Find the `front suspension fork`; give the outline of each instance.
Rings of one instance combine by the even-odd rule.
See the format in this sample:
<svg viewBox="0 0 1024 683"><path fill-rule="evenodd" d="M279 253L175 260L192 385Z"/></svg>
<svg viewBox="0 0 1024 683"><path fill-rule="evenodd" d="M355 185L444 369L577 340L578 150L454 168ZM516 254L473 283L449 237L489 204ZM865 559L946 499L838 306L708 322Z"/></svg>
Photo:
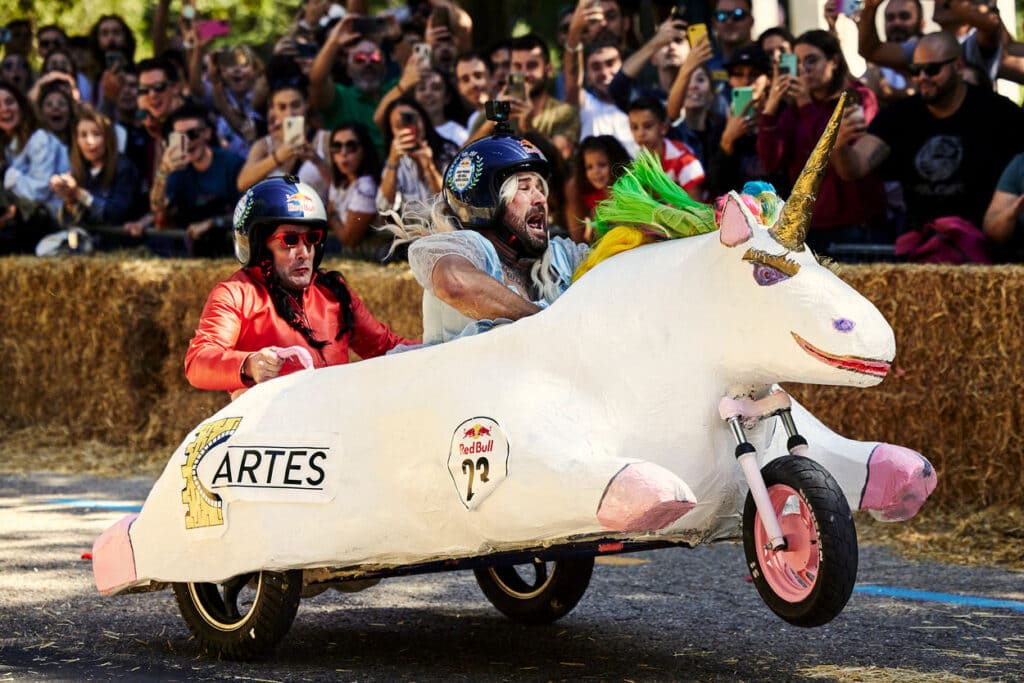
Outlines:
<svg viewBox="0 0 1024 683"><path fill-rule="evenodd" d="M771 550L785 550L787 545L779 520L771 503L758 462L756 449L746 438L743 426L743 420L761 420L778 415L788 435L787 448L791 455L807 455L807 442L797 431L791 412L791 400L786 392L778 390L759 400L722 398L719 408L722 419L726 421L736 441L735 455L743 472L760 518L770 539L767 548Z"/></svg>

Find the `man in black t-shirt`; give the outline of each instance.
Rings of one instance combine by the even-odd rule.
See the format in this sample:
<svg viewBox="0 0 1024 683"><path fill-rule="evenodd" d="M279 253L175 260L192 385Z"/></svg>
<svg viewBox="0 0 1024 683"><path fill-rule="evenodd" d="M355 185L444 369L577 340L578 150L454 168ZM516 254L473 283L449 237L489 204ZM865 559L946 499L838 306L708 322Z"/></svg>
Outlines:
<svg viewBox="0 0 1024 683"><path fill-rule="evenodd" d="M1013 156L1024 149L1024 112L1005 97L964 83L959 71L963 64L962 52L955 38L945 33L933 33L922 38L915 48L909 71L918 94L881 110L870 125L866 127L861 110L852 107L844 115L832 161L840 177L849 180L860 178L878 168L885 178L898 180L902 185L907 206L907 227L917 228L938 217L958 216L981 228L984 214L1002 170Z"/></svg>

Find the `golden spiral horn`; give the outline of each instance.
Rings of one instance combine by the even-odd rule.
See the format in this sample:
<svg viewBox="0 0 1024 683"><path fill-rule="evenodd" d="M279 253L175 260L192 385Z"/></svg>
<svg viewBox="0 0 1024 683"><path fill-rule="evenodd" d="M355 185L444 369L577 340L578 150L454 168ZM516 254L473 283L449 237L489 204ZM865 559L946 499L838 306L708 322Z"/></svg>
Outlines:
<svg viewBox="0 0 1024 683"><path fill-rule="evenodd" d="M817 193L828 165L831 152L834 146L842 116L848 97L845 91L841 96L824 131L794 185L791 193L776 224L770 232L776 241L793 251L803 251Z"/></svg>

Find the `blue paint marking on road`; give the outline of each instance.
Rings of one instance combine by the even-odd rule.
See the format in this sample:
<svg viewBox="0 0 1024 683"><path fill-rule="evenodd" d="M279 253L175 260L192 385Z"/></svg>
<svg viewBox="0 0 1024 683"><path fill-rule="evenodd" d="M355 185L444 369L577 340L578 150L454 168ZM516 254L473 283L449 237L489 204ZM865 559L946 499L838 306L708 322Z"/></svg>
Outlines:
<svg viewBox="0 0 1024 683"><path fill-rule="evenodd" d="M70 507L116 510L130 512L137 512L141 511L141 505L136 503L117 501L92 499L70 498L55 498L44 501L48 504L60 505Z"/></svg>
<svg viewBox="0 0 1024 683"><path fill-rule="evenodd" d="M921 601L936 602L973 607L1004 609L1024 612L1024 602L1020 601L995 599L969 595L955 594L910 589L876 585L859 585L854 588L854 592L871 595Z"/></svg>

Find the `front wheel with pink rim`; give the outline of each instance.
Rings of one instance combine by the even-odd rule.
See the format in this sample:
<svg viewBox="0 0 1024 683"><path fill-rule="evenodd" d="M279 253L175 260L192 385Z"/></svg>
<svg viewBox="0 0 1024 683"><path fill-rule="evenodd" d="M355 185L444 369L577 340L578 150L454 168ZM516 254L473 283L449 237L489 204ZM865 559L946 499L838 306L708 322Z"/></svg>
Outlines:
<svg viewBox="0 0 1024 683"><path fill-rule="evenodd" d="M768 606L785 621L798 626L817 626L827 623L840 613L851 595L856 579L858 556L856 533L849 507L837 483L825 469L812 460L796 456L785 456L769 463L762 470L771 503L786 539L786 548L771 551L770 542L752 497L748 494L744 511L744 547L748 564L755 586Z"/></svg>

